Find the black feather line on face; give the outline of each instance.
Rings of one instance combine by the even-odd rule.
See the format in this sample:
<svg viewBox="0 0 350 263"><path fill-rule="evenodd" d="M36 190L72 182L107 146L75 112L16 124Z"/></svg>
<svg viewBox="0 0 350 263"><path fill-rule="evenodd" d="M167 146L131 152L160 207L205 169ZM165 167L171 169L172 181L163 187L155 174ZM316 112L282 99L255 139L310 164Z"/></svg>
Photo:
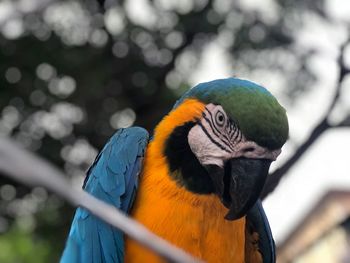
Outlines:
<svg viewBox="0 0 350 263"><path fill-rule="evenodd" d="M167 140L165 148L164 153L167 159L170 170L170 176L179 184L184 187L188 190L192 192L203 194L208 194L214 192L213 183L206 170L201 165L196 157L191 150L188 141L188 134L190 130L196 123L194 122L188 122L183 125L175 128Z"/></svg>
<svg viewBox="0 0 350 263"><path fill-rule="evenodd" d="M219 142L215 140L214 139L203 125L199 121L198 123L202 129L213 143L217 145L219 147L227 152L234 151L233 147L230 145L228 137L223 133L216 128L212 115L210 111L206 110L207 113L208 111L210 118L210 119L205 115L203 115L203 119L209 124L210 128L213 133L219 140ZM222 135L220 138L220 134Z"/></svg>
<svg viewBox="0 0 350 263"><path fill-rule="evenodd" d="M222 145L213 138L206 129L201 123L198 123L198 124L209 139L210 141L221 149L229 153L230 153L230 150L226 149L225 146L227 145Z"/></svg>

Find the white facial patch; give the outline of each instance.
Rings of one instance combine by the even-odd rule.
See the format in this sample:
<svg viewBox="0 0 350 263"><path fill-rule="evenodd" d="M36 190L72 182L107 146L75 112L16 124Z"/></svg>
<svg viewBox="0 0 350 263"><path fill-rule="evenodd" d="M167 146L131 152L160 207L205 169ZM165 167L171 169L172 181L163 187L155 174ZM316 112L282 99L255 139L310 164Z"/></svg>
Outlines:
<svg viewBox="0 0 350 263"><path fill-rule="evenodd" d="M243 157L255 159L266 159L275 160L281 152L280 149L272 151L253 142L246 139L235 122L229 118L223 109L220 105L208 104L203 112L203 116L195 126L190 131L188 135L188 141L191 149L202 165L207 165L211 164L223 167L225 161L234 158Z"/></svg>
<svg viewBox="0 0 350 263"><path fill-rule="evenodd" d="M188 139L190 147L192 151L196 156L199 161L202 165L207 165L211 164L216 165L222 168L224 164L224 160L229 159L229 154L221 149L217 145L212 142L204 131L199 125L195 125L190 131L188 135Z"/></svg>

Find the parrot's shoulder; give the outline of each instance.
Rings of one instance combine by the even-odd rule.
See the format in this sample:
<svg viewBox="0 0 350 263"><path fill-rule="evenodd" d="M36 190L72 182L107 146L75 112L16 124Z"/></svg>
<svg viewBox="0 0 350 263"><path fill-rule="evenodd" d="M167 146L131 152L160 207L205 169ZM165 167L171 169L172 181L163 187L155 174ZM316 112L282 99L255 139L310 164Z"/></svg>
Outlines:
<svg viewBox="0 0 350 263"><path fill-rule="evenodd" d="M246 262L254 262L273 263L276 261L275 250L275 243L271 231L269 223L262 205L260 200L258 200L255 205L251 208L246 217L246 254L250 259L246 260ZM256 257L260 257L259 261Z"/></svg>
<svg viewBox="0 0 350 263"><path fill-rule="evenodd" d="M149 139L149 135L147 131L140 127L131 127L129 128L119 129L109 140L102 149L89 169L83 185L84 190L109 203L110 203L126 212L128 212L133 200L132 197L138 185L138 179L141 169L142 162ZM95 191L97 183L101 187L107 199L101 196Z"/></svg>
<svg viewBox="0 0 350 263"><path fill-rule="evenodd" d="M132 127L118 130L109 140L102 149L89 169L83 185L83 189L95 197L127 213L132 206L138 185L139 175L141 171L142 162L149 139L148 133L145 129L137 127ZM61 259L61 263L74 262L92 262L96 263L103 262L124 262L124 237L122 232L99 219L83 208L78 208L75 215L69 235L64 253Z"/></svg>

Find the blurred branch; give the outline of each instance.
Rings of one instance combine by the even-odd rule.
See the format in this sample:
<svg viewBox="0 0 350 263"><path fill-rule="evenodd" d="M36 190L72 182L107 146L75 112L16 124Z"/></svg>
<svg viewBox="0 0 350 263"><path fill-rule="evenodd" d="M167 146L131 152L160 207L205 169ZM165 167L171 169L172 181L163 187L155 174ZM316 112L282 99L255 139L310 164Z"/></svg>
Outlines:
<svg viewBox="0 0 350 263"><path fill-rule="evenodd" d="M331 112L334 108L339 98L341 91L341 85L345 76L349 73L350 73L350 69L344 64L344 59L345 47L350 43L350 39L349 38L340 48L340 54L338 58L339 74L336 88L335 93L332 100L328 110L327 112L327 116L326 117L328 118Z"/></svg>
<svg viewBox="0 0 350 263"><path fill-rule="evenodd" d="M345 118L344 119L344 120L340 122L340 123L335 126L336 127L350 127L350 114Z"/></svg>
<svg viewBox="0 0 350 263"><path fill-rule="evenodd" d="M19 147L8 138L0 138L0 171L12 178L26 185L33 186L41 186L55 193L67 201L74 206L80 206L86 209L109 224L119 229L132 238L144 246L156 252L163 257L171 262L199 262L187 254L149 231L145 227L121 213L116 208L101 201L80 189L76 190L64 179L64 175L50 164L31 153Z"/></svg>
<svg viewBox="0 0 350 263"><path fill-rule="evenodd" d="M350 43L350 38L340 47L340 54L338 58L339 72L337 83L334 95L325 116L321 120L315 127L312 131L307 139L299 146L295 152L284 164L269 175L263 190L261 194L261 199L265 199L277 186L282 178L297 162L307 151L310 147L324 132L330 128L345 127L350 127L350 115L338 124L336 125L330 125L329 120L330 115L338 101L341 93L341 89L343 80L346 75L350 73L350 69L344 64L344 51L346 46Z"/></svg>
<svg viewBox="0 0 350 263"><path fill-rule="evenodd" d="M304 143L302 143L292 156L279 168L269 175L263 190L261 194L261 199L265 199L267 195L274 191L277 186L284 175L291 169L310 147L323 133L325 131L330 127L327 118L324 118L313 130L309 136Z"/></svg>

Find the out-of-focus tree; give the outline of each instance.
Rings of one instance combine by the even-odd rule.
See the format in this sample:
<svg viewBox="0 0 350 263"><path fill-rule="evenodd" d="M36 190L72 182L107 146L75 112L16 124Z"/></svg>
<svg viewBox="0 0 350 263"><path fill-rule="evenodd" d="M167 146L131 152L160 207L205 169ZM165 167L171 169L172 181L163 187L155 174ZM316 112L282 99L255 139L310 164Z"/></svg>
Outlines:
<svg viewBox="0 0 350 263"><path fill-rule="evenodd" d="M177 97L190 87L191 78L203 61L211 45L223 51L232 75L246 77L261 82L284 97L284 102L292 104L317 81L311 61L319 51L311 47L306 49L299 40L300 30L308 26L310 19L319 20L328 25L346 22L333 21L327 12L327 7L323 1L284 1L270 0L261 5L253 1L205 0L185 0L171 1L161 0L97 1L91 0L79 1L20 0L0 2L0 135L13 137L24 146L61 167L70 177L73 183L80 184L87 168L100 148L115 129L136 125L143 126L150 131L163 115L170 110ZM0 236L0 248L7 248L0 255L0 262L32 262L28 258L35 256L36 262L56 261L60 254L73 212L64 202L40 188L29 189L0 176L0 231L7 234ZM13 254L19 241L28 250ZM205 63L216 64L215 57Z"/></svg>

